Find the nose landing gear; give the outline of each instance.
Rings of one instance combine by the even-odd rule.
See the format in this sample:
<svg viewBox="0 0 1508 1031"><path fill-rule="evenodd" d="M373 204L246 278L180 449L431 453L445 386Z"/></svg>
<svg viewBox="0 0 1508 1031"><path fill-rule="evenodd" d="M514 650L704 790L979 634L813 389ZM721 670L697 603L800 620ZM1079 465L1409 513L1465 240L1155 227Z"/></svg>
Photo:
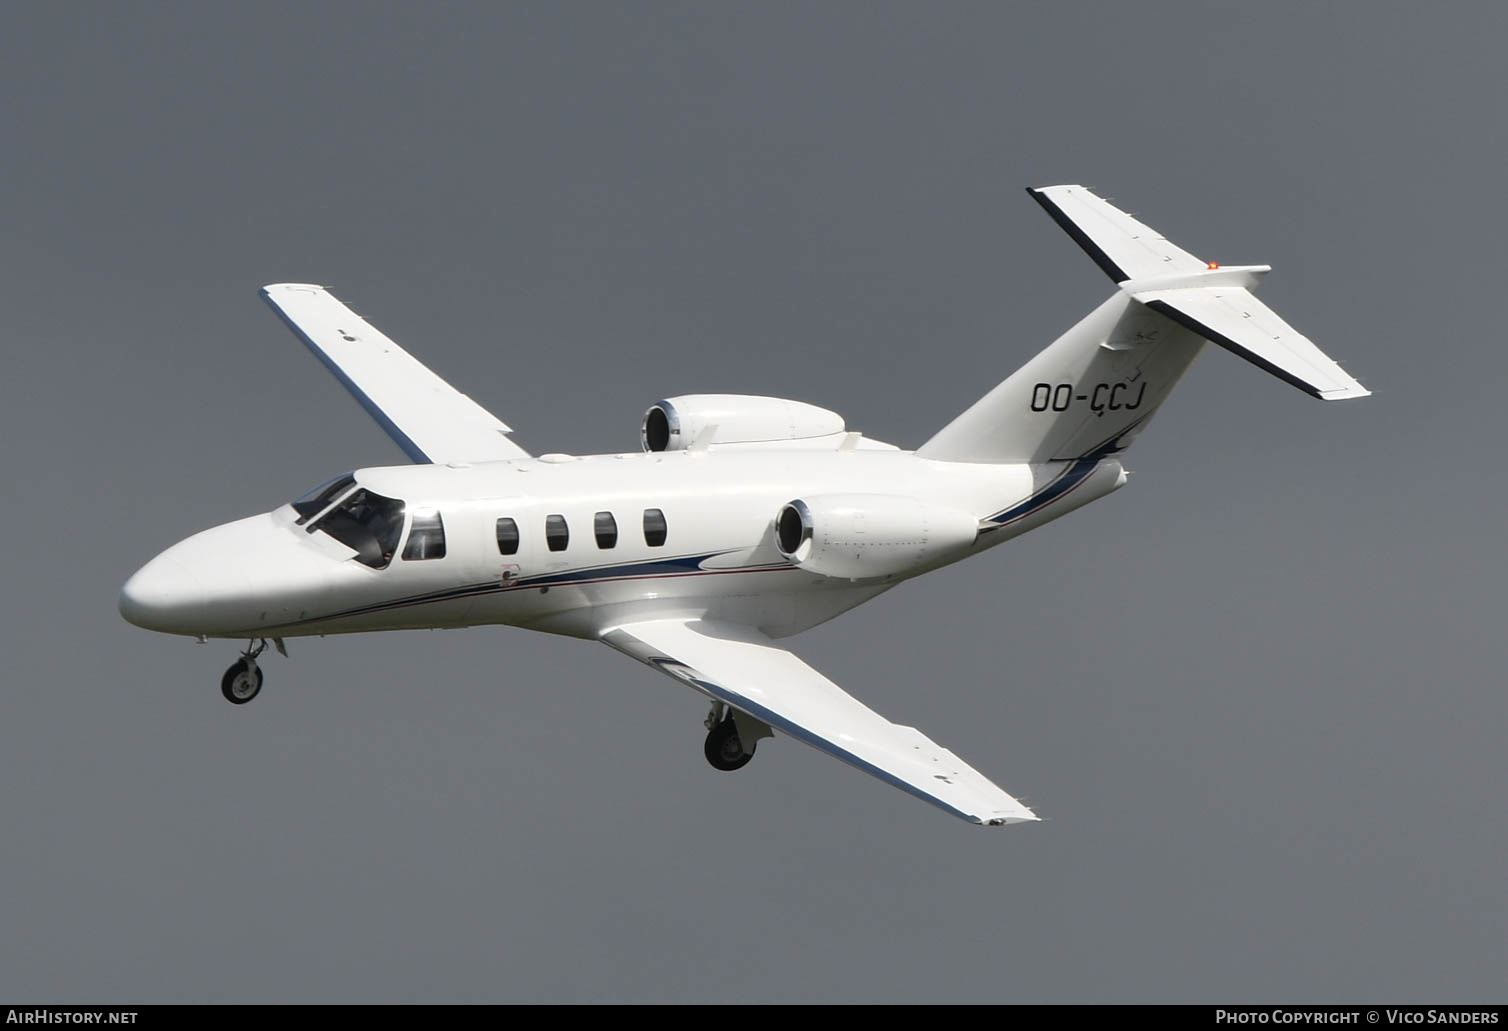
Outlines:
<svg viewBox="0 0 1508 1031"><path fill-rule="evenodd" d="M268 643L267 638L254 642L249 642L241 657L226 670L221 680L221 693L230 704L243 705L257 697L263 684L263 673L256 659L265 651ZM281 639L273 639L273 643L279 652L285 656L287 652Z"/></svg>

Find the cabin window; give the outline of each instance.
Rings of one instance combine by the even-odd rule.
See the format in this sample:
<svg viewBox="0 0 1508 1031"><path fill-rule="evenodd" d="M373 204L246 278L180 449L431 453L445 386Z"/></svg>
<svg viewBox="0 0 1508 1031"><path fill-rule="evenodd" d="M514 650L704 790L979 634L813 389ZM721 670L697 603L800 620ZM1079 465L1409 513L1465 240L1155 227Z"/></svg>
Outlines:
<svg viewBox="0 0 1508 1031"><path fill-rule="evenodd" d="M594 529L597 546L601 549L610 549L615 547L618 533L616 522L611 512L604 511L596 513L594 520Z"/></svg>
<svg viewBox="0 0 1508 1031"><path fill-rule="evenodd" d="M414 512L408 539L405 545L402 557L406 560L425 560L443 558L446 553L445 535L442 521L439 511L432 509L419 509Z"/></svg>
<svg viewBox="0 0 1508 1031"><path fill-rule="evenodd" d="M667 524L663 513L659 508L645 510L643 516L643 530L646 544L651 547L660 547L665 544L667 536Z"/></svg>
<svg viewBox="0 0 1508 1031"><path fill-rule="evenodd" d="M498 550L501 555L513 555L517 553L519 547L520 535L515 519L504 517L498 519L496 523L496 537Z"/></svg>
<svg viewBox="0 0 1508 1031"><path fill-rule="evenodd" d="M569 541L569 530L564 515L552 514L546 518L546 538L548 547L551 552L561 552L567 549Z"/></svg>

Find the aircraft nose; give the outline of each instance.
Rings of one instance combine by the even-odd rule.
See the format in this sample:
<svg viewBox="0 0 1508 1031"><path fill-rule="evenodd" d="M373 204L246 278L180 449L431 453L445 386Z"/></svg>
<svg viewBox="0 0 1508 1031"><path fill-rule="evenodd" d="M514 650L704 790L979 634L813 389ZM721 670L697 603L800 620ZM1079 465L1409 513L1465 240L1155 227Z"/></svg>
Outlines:
<svg viewBox="0 0 1508 1031"><path fill-rule="evenodd" d="M200 632L192 625L197 614L202 613L207 597L206 590L192 568L165 552L142 567L125 583L120 593L119 610L125 619L138 627L166 633L191 634Z"/></svg>

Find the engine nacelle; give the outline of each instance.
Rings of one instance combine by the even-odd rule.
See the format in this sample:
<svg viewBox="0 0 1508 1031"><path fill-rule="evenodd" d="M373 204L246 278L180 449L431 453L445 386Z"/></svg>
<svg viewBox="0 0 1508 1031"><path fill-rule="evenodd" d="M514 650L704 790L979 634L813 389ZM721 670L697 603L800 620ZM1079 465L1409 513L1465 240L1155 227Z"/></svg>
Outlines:
<svg viewBox="0 0 1508 1031"><path fill-rule="evenodd" d="M707 444L756 443L775 441L816 441L824 439L830 445L831 439L845 432L844 419L835 413L806 403L771 397L721 394L679 396L659 401L648 409L641 424L641 441L645 452L684 451L698 440L708 427L716 427Z"/></svg>
<svg viewBox="0 0 1508 1031"><path fill-rule="evenodd" d="M908 496L856 495L823 495L794 500L782 507L775 521L775 543L781 554L801 568L826 576L857 580L920 572L959 557L977 539L978 522L975 516L959 510L927 504Z"/></svg>

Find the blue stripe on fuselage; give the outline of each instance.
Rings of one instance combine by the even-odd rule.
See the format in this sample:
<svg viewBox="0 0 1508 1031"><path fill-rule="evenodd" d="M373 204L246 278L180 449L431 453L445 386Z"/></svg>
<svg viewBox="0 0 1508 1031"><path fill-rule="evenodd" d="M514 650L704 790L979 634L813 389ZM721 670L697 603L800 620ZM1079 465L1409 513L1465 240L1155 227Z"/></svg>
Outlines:
<svg viewBox="0 0 1508 1031"><path fill-rule="evenodd" d="M291 625L306 625L364 615L395 609L524 590L576 585L611 580L641 579L772 571L797 568L785 562L702 571L701 562L729 553L720 551L700 555L642 560L635 562L542 574L508 582L492 580L378 602L303 620Z"/></svg>
<svg viewBox="0 0 1508 1031"><path fill-rule="evenodd" d="M547 586L562 585L585 580L609 579L628 576L652 576L700 571L701 562L726 552L715 552L706 554L673 558L656 558L610 566L598 567L544 574L520 579L516 586Z"/></svg>
<svg viewBox="0 0 1508 1031"><path fill-rule="evenodd" d="M1122 429L1114 436L1075 459L1044 488L1024 501L1000 513L986 517L985 521L1000 527L1032 514L1073 490L1097 467L1102 459L1126 449L1118 443L1149 417L1149 413Z"/></svg>
<svg viewBox="0 0 1508 1031"><path fill-rule="evenodd" d="M987 521L1002 526L1032 514L1056 500L1075 488L1098 466L1101 456L1095 455L1075 460L1042 490L1019 504L998 514L988 517Z"/></svg>

